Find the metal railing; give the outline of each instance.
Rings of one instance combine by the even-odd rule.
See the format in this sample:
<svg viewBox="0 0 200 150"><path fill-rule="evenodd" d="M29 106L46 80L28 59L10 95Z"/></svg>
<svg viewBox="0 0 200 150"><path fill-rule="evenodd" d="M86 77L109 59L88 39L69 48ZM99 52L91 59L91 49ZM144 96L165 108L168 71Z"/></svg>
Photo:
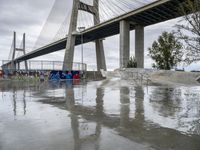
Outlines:
<svg viewBox="0 0 200 150"><path fill-rule="evenodd" d="M63 62L61 61L44 61L34 60L30 60L32 61L27 61L28 66L28 70L62 70L63 64ZM71 71L72 70L85 71L87 70L87 66L84 62L83 64L78 62L72 62L74 63L69 62L69 63L72 67ZM15 63L15 68L11 67L11 63L10 66L6 69L13 70L26 70L24 61L19 63ZM9 63L10 62L12 61L8 60L3 60L2 62L2 66L4 66L3 68L5 68L5 66L4 65Z"/></svg>

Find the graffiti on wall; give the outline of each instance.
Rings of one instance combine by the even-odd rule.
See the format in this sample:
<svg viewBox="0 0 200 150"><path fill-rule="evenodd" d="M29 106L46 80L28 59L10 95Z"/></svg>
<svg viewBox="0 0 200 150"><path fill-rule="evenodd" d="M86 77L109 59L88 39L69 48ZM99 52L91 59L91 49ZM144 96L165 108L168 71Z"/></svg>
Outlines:
<svg viewBox="0 0 200 150"><path fill-rule="evenodd" d="M80 71L51 71L49 75L49 80L65 80L80 79L81 78L81 74Z"/></svg>
<svg viewBox="0 0 200 150"><path fill-rule="evenodd" d="M7 79L22 80L31 79L35 79L43 81L46 80L54 81L65 80L74 80L79 79L83 76L82 75L81 71L49 71L13 71L5 70L0 73L0 76Z"/></svg>

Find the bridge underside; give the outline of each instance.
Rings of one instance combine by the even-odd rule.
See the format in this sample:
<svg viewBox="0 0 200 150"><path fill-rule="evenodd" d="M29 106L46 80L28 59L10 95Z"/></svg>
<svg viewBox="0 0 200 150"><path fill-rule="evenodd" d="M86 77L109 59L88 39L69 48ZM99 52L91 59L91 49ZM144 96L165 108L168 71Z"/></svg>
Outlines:
<svg viewBox="0 0 200 150"><path fill-rule="evenodd" d="M99 24L83 31L83 32L80 33L84 35L84 39L83 43L87 43L93 41L97 39L101 39L115 35L119 34L120 32L120 22L124 20L124 21L129 22L130 26L129 27L129 31L134 30L139 26L137 25L144 27L158 23L172 19L176 18L181 16L181 15L178 10L180 4L185 2L188 0L160 0L155 2L138 9L132 11L128 13L118 17ZM15 58L15 62L19 62L34 58L40 56L54 52L65 49L66 47L67 38L65 38L60 40L40 48L16 59ZM76 38L75 45L77 45L81 44L81 35L76 35Z"/></svg>

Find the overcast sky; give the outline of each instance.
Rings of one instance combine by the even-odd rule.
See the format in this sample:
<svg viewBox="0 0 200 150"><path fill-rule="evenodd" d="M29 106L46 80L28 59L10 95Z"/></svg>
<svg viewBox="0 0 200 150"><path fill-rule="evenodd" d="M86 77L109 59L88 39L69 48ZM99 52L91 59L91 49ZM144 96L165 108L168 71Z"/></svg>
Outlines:
<svg viewBox="0 0 200 150"><path fill-rule="evenodd" d="M48 17L52 7L54 3L54 0L0 0L0 60L7 60L9 55L11 45L13 37L13 31L17 31L17 44L20 45L23 33L26 33L26 43L27 51L30 51L35 44L38 36L40 35L41 29L43 33L48 32L48 36L52 38L60 26L60 24L55 24L47 25L45 29L43 27ZM173 26L177 23L178 19L174 19L169 21L154 25L146 27L145 30L145 68L151 68L152 60L147 56L148 52L147 50L163 31L171 31L176 29ZM111 37L104 39L104 45L106 58L107 68L110 70L115 69L119 67L119 35ZM67 15L69 19L71 10L72 0L58 0L59 2L56 7L57 13L49 19L56 19L60 21ZM96 61L95 54L94 43L89 43L84 45L84 62L88 64L88 68L92 69L96 68ZM46 60L59 61L63 60L64 54L64 50L57 52L34 59L41 60ZM74 61L79 63L81 59L80 52L80 46L77 46L75 50L75 56ZM134 31L131 31L131 55L134 55ZM188 68L196 69L200 69L197 64L193 64ZM67 33L62 34L66 35Z"/></svg>

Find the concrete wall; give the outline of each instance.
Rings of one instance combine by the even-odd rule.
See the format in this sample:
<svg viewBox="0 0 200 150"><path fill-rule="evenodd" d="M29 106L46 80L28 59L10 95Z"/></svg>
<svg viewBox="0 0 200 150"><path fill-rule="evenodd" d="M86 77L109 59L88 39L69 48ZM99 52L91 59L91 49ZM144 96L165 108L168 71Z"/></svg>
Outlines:
<svg viewBox="0 0 200 150"><path fill-rule="evenodd" d="M136 80L145 82L148 80L150 81L148 82L154 83L172 85L185 85L183 86L192 85L200 85L199 80L200 82L200 73L196 72L184 72L176 71L162 70L144 69L137 68L131 69L131 68L129 69L123 69L112 72L107 72L106 75L107 78L117 77L126 80Z"/></svg>

